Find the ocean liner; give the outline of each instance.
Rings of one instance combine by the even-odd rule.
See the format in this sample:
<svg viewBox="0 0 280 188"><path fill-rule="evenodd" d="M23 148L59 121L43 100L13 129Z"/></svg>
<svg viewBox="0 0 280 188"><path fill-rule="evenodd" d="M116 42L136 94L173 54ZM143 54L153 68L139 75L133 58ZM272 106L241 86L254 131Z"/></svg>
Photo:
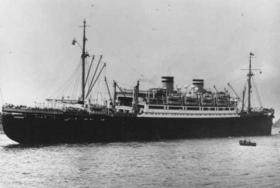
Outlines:
<svg viewBox="0 0 280 188"><path fill-rule="evenodd" d="M83 42L81 46L82 52L81 56L82 64L81 94L78 100L63 99L48 99L46 100L61 103L70 103L70 107L66 105L61 108L44 108L20 106L9 104L4 105L2 109L3 113L2 120L4 133L11 139L22 144L37 144L95 142L117 142L168 139L198 138L213 137L246 136L271 135L272 120L274 116L274 110L266 108L252 108L251 104L252 82L253 70L251 67L251 57L255 54L249 53L249 67L247 76L246 87L244 88L242 97L239 97L231 86L236 96L233 98L227 90L220 91L215 88L215 92L205 89L203 79L193 79L192 83L189 87L182 89L174 89L174 77L170 76L162 76L162 87L144 90L140 90L140 82L138 81L135 87L130 89L123 89L115 80L113 86L113 93L111 96L109 86L105 79L110 99L105 105L97 105L90 102L87 98L100 74L105 66L105 63L99 72L95 70L95 80L87 78L90 70L86 70L85 62L89 55L86 51L86 23L84 20L83 25ZM90 86L86 90L87 83ZM78 41L74 40L73 45Z"/></svg>

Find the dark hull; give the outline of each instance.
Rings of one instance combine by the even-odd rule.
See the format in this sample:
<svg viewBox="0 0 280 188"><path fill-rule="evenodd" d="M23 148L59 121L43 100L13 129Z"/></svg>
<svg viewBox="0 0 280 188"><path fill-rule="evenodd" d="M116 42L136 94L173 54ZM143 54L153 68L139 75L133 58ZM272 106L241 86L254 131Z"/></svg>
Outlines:
<svg viewBox="0 0 280 188"><path fill-rule="evenodd" d="M2 118L3 122L3 129L5 133L10 139L23 144L60 143L98 142L134 141L146 140L172 139L216 137L257 136L271 135L272 120L272 116L262 115L257 115L234 118L191 118L187 119L173 118L148 118L126 117L122 116L118 117L104 116L99 115L88 117L68 117L63 115L52 117L44 117L26 116L18 118L10 114L4 114Z"/></svg>

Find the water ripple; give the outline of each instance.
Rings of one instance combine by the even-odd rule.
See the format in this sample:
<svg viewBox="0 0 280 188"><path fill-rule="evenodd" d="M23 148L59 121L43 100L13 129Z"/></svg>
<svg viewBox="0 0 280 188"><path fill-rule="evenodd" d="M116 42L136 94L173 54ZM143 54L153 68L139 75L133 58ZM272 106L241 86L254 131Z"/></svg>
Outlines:
<svg viewBox="0 0 280 188"><path fill-rule="evenodd" d="M279 187L280 183L277 174L280 174L280 135L268 137L256 137L250 138L258 143L258 147L245 147L239 146L238 142L239 138L207 139L197 139L153 142L143 142L95 144L71 144L49 145L19 145L11 141L4 135L0 133L0 176L1 178L0 187L34 187L38 188L45 187L177 187Z"/></svg>

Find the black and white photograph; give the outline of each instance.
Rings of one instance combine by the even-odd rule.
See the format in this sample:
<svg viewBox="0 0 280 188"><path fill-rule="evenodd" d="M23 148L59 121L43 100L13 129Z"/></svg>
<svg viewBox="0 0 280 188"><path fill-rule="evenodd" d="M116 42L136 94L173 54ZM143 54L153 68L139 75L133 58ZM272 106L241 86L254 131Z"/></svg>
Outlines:
<svg viewBox="0 0 280 188"><path fill-rule="evenodd" d="M0 188L173 188L280 187L280 11L280 0L98 0L0 0Z"/></svg>

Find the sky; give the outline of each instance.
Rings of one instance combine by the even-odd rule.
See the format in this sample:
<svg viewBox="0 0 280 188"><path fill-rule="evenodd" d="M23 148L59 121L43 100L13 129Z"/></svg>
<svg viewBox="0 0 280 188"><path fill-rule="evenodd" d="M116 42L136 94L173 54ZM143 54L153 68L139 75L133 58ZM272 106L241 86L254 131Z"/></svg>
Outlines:
<svg viewBox="0 0 280 188"><path fill-rule="evenodd" d="M240 95L246 80L246 71L242 70L248 68L249 52L256 54L252 60L253 67L261 69L262 73L256 70L254 78L264 107L275 108L277 119L280 114L280 76L279 72L280 68L280 12L280 0L144 0L51 0L0 0L0 75L1 103L30 104L36 102L44 102L45 98L55 95L57 91L64 87L65 83L78 86L76 81L79 75L72 76L80 62L80 47L70 45L74 36L81 44L82 30L82 22L85 18L88 24L87 33L87 52L97 57L102 54L103 60L107 65L105 72L111 86L112 80L116 80L123 86L133 86L140 78L140 88L160 87L160 76L167 75L175 77L175 86L180 87L190 84L193 78L203 78L207 88L213 88L214 84L220 91L226 88L229 81ZM97 91L101 83L93 90Z"/></svg>

